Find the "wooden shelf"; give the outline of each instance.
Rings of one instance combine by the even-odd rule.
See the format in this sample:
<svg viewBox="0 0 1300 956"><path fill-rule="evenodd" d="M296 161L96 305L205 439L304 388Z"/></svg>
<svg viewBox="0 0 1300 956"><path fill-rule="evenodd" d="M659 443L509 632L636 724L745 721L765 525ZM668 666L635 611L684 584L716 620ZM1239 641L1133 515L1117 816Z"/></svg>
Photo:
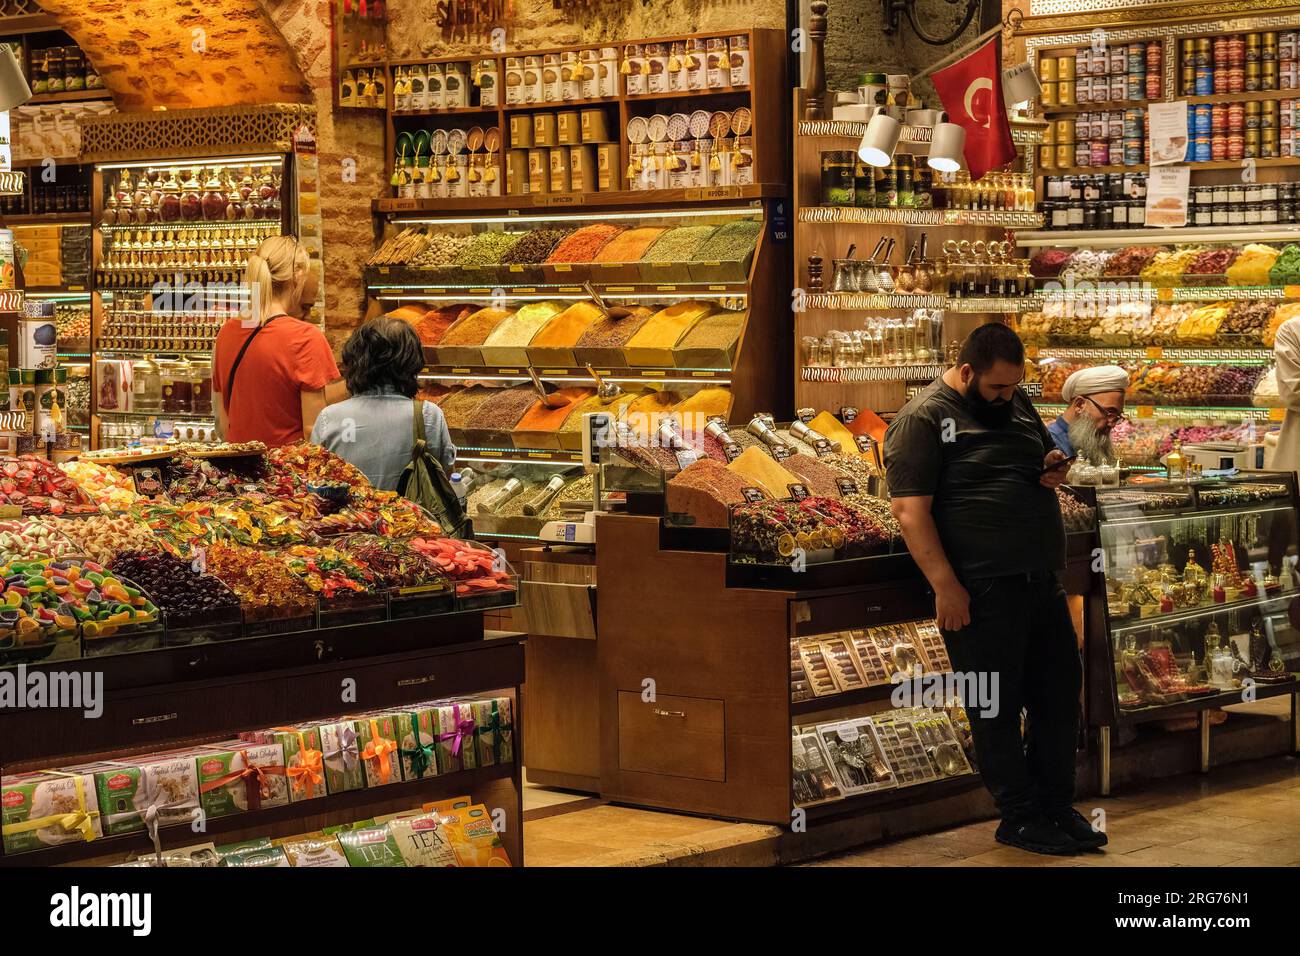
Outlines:
<svg viewBox="0 0 1300 956"><path fill-rule="evenodd" d="M733 94L748 94L752 88L748 85L713 88L709 88L701 90L679 91L662 93L626 94L622 98L629 102L695 98Z"/></svg>
<svg viewBox="0 0 1300 956"><path fill-rule="evenodd" d="M1038 167L1040 176L1054 176L1138 172L1149 172L1149 164L1125 165L1053 167ZM1214 170L1239 170L1243 168L1244 160L1194 161L1181 164L1189 167L1193 173ZM1300 166L1300 157L1278 157L1274 158L1256 158L1252 161L1260 168Z"/></svg>
<svg viewBox="0 0 1300 956"><path fill-rule="evenodd" d="M67 91L48 93L34 94L30 100L24 105L35 105L55 103L113 101L111 92L102 89L96 90Z"/></svg>
<svg viewBox="0 0 1300 956"><path fill-rule="evenodd" d="M1221 93L1205 95L1191 95L1174 98L1180 100L1186 100L1190 105L1194 105L1291 99L1295 97L1300 91L1293 89L1287 90L1276 89L1272 90L1245 91L1237 93Z"/></svg>
<svg viewBox="0 0 1300 956"><path fill-rule="evenodd" d="M607 106L616 106L621 101L618 96L612 97L597 97L539 103L504 104L501 108L505 113L540 111L561 111L569 108Z"/></svg>
<svg viewBox="0 0 1300 956"><path fill-rule="evenodd" d="M1146 243L1172 244L1185 241L1226 242L1249 242L1290 241L1300 239L1300 223L1221 227L1206 227L1156 228L1109 230L1028 231L1016 233L1016 245L1032 247L1044 246L1067 247L1102 247L1109 248Z"/></svg>
<svg viewBox="0 0 1300 956"><path fill-rule="evenodd" d="M395 121L407 118L418 118L427 117L495 114L499 111L497 107L472 107L463 107L414 110L392 110L391 114ZM382 107L358 107L368 109L382 109Z"/></svg>
<svg viewBox="0 0 1300 956"><path fill-rule="evenodd" d="M375 787L324 795L271 808L232 814L207 820L204 836L206 842L226 843L221 837L246 831L271 832L286 826L292 832L296 823L308 817L345 811L360 819L395 811L375 808L396 806L417 810L423 803L463 794L478 795L495 782L512 780L515 766L513 762ZM120 853L125 860L130 855L151 853L154 845L145 830L132 833L103 837L90 842L67 843L27 853L0 855L0 867L52 866L77 862ZM160 844L166 849L192 845L197 839L189 827L182 825L160 828Z"/></svg>
<svg viewBox="0 0 1300 956"><path fill-rule="evenodd" d="M1022 211L988 211L953 209L929 209L900 207L876 208L809 205L798 208L798 222L832 225L867 225L927 228L950 227L1014 229L1025 228L1041 228L1043 221L1042 213Z"/></svg>
<svg viewBox="0 0 1300 956"><path fill-rule="evenodd" d="M629 209L656 206L680 206L686 203L731 201L782 197L788 189L782 184L757 184L748 186L655 190L619 190L604 192L545 194L475 198L418 198L414 199L394 198L377 199L372 202L373 211L380 214L473 212L504 211L558 207L568 209L625 207Z"/></svg>
<svg viewBox="0 0 1300 956"><path fill-rule="evenodd" d="M61 213L27 214L7 216L2 218L6 227L51 225L81 225L89 228L93 225L90 211L85 212Z"/></svg>
<svg viewBox="0 0 1300 956"><path fill-rule="evenodd" d="M1129 109L1145 109L1153 102L1165 102L1161 100L1153 101L1145 99L1141 100L1127 100L1092 102L1068 105L1040 106L1039 111L1042 116L1051 116L1058 115L1063 116L1085 112L1120 110Z"/></svg>

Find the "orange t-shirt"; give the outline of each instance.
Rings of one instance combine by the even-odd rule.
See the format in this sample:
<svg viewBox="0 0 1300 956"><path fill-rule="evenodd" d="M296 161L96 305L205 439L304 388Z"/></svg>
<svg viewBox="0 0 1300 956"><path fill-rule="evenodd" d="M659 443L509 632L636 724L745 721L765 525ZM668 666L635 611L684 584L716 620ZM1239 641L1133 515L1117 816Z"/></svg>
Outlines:
<svg viewBox="0 0 1300 956"><path fill-rule="evenodd" d="M231 442L262 441L269 447L278 447L303 439L301 392L318 390L341 376L327 340L316 326L282 314L265 326L245 353L236 376L232 401L226 408L228 425L226 439ZM214 401L222 402L231 369L244 343L255 329L243 326L240 319L230 319L222 326L215 344L213 370Z"/></svg>

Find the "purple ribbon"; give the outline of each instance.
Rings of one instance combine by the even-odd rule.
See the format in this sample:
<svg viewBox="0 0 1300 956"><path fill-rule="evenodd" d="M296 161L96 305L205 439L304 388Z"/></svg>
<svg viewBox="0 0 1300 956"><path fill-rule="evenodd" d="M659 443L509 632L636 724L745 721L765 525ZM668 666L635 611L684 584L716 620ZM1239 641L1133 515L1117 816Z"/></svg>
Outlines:
<svg viewBox="0 0 1300 956"><path fill-rule="evenodd" d="M464 737L474 734L476 723L472 717L467 717L462 721L458 704L453 704L453 718L454 730L440 734L439 739L443 741L454 738L451 750L452 756L459 756Z"/></svg>

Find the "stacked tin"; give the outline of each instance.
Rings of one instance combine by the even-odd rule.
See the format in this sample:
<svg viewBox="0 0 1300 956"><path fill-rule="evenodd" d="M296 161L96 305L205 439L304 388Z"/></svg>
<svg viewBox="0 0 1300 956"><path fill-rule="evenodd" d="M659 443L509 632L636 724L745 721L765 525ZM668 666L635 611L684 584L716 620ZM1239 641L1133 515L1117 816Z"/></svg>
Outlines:
<svg viewBox="0 0 1300 956"><path fill-rule="evenodd" d="M1275 32L1253 32L1181 39L1180 44L1180 94L1198 96L1282 89L1283 62L1287 63L1291 87L1295 86L1296 70L1296 34L1279 34ZM1284 37L1289 37L1286 53L1282 49Z"/></svg>
<svg viewBox="0 0 1300 956"><path fill-rule="evenodd" d="M1083 47L1076 49L1072 55L1065 51L1044 53L1039 60L1039 72L1042 89L1040 99L1043 106L1065 106L1156 99L1162 98L1163 47L1159 41L1104 46Z"/></svg>

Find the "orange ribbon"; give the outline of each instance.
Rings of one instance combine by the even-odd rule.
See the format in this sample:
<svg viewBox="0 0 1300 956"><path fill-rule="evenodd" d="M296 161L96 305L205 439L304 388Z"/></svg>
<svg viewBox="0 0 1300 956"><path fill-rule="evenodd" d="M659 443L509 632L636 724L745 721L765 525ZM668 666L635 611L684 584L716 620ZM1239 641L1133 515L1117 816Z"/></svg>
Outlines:
<svg viewBox="0 0 1300 956"><path fill-rule="evenodd" d="M369 723L371 738L361 755L364 760L378 760L379 772L381 784L388 784L391 773L391 763L389 755L396 752L398 748L395 741L384 738L380 735L376 720L372 718Z"/></svg>
<svg viewBox="0 0 1300 956"><path fill-rule="evenodd" d="M287 768L287 774L295 793L305 789L305 799L312 799L314 795L314 787L323 784L323 755L321 751L307 747L302 731L295 729L299 743L298 756L301 764Z"/></svg>

